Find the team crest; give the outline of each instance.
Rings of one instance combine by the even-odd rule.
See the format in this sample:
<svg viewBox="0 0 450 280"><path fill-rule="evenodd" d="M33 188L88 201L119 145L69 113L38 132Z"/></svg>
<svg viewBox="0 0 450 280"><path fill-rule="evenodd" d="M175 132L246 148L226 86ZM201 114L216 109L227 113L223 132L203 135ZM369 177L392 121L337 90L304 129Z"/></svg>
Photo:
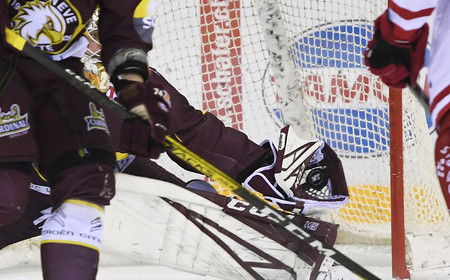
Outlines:
<svg viewBox="0 0 450 280"><path fill-rule="evenodd" d="M106 131L109 135L109 131L106 122L104 113L102 109L97 109L94 103L90 101L89 106L91 114L92 115L84 117L84 118L87 123L87 130L89 131L94 129L98 129Z"/></svg>
<svg viewBox="0 0 450 280"><path fill-rule="evenodd" d="M27 131L31 128L28 121L28 114L20 115L20 108L18 104L13 104L10 108L10 112L2 112L0 107L0 137L17 135Z"/></svg>
<svg viewBox="0 0 450 280"><path fill-rule="evenodd" d="M34 45L51 54L57 54L64 51L72 37L72 33L76 31L81 22L79 13L73 7L69 1L59 0L40 1L35 0L26 3L25 5L19 7L17 13L13 18L14 25L13 29L29 42Z"/></svg>

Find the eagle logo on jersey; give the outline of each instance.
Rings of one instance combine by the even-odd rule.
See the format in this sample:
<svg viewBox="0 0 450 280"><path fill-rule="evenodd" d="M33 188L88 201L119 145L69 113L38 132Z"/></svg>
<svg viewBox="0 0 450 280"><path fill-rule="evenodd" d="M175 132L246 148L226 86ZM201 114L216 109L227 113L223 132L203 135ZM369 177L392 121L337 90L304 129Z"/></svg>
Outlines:
<svg viewBox="0 0 450 280"><path fill-rule="evenodd" d="M12 137L13 136L17 136L22 134L30 129L30 126L28 120L28 114L20 115L20 108L18 104L13 104L10 108L10 112L2 112L0 107L0 137L8 136Z"/></svg>
<svg viewBox="0 0 450 280"><path fill-rule="evenodd" d="M57 54L63 52L67 47L69 41L73 38L72 33L79 29L80 22L81 17L69 1L51 0L53 1L43 1L33 0L19 7L17 13L12 20L14 24L13 30L17 32L24 38L33 45L38 47L50 54Z"/></svg>
<svg viewBox="0 0 450 280"><path fill-rule="evenodd" d="M93 102L90 102L89 105L91 115L84 117L84 118L87 123L87 130L89 131L93 129L100 129L106 131L109 135L109 131L105 120L105 116L103 110L101 109L97 109L97 108Z"/></svg>

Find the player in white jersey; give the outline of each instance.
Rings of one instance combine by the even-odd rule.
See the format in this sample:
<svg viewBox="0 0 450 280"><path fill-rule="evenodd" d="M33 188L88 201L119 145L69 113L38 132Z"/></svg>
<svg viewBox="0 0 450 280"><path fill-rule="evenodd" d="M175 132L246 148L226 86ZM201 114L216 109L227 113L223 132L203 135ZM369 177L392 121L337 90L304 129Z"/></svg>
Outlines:
<svg viewBox="0 0 450 280"><path fill-rule="evenodd" d="M374 37L369 43L365 53L366 63L372 73L380 76L381 80L389 86L397 88L404 88L408 82L414 87L417 83L418 74L424 64L425 52L428 36L428 19L434 10L434 17L427 85L429 89L430 98L429 102L432 118L438 134L435 149L436 170L447 205L450 210L450 54L448 50L450 43L450 0L433 0L429 1L415 0L391 0L388 10L375 21L375 32Z"/></svg>

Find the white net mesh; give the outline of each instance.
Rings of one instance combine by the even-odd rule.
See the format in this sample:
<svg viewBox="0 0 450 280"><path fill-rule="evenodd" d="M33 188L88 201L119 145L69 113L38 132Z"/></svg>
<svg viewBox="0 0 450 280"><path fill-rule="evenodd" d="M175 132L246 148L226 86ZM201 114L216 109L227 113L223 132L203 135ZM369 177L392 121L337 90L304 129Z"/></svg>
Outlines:
<svg viewBox="0 0 450 280"><path fill-rule="evenodd" d="M372 35L372 21L386 8L386 3L374 1L349 0L343 1L286 1L278 2L295 71L286 75L294 75L300 86L300 98L288 101L298 105L299 115L302 106L306 106L306 122L310 129L304 133L325 140L339 154L344 166L351 196L349 205L332 216L333 220L341 225L341 241L376 243L390 242L390 189L388 89L363 67L363 50ZM273 67L269 65L270 54L267 50L263 26L253 1L205 1L165 1L159 4L154 37L154 48L149 55L150 64L157 69L186 96L194 106L214 113L227 124L243 131L257 143L267 138L277 141L279 128L289 119L282 105L286 94L278 91L284 85L277 85ZM449 224L448 215L434 171L433 150L423 109L409 94L404 93L404 136L406 228L408 233L421 234L444 231ZM172 167L179 176L191 176L176 168Z"/></svg>

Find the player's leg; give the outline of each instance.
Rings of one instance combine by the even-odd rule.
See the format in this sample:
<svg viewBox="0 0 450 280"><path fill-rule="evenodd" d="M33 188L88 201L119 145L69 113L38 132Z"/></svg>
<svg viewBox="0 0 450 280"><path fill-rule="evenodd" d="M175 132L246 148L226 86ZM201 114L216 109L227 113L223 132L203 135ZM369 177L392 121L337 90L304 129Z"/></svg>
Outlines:
<svg viewBox="0 0 450 280"><path fill-rule="evenodd" d="M51 198L53 209L52 215L46 221L42 229L41 244L41 259L44 279L95 279L97 271L103 226L104 206L109 204L115 192L114 170L115 162L115 156L113 152L106 122L102 109L83 94L48 72L46 77L52 90L45 88L40 89L36 103L39 108L38 124L40 129L36 132L36 137L39 148L39 166L51 187ZM28 77L36 84L38 77ZM81 74L81 63L79 69Z"/></svg>
<svg viewBox="0 0 450 280"><path fill-rule="evenodd" d="M442 190L449 209L450 209L450 62L450 55L448 51L448 46L450 43L450 1L438 1L438 5L435 10L435 19L433 23L433 34L439 34L439 36L432 36L429 72L428 73L428 85L430 93L431 110L432 118L435 123L438 135L435 148L435 153L436 169Z"/></svg>
<svg viewBox="0 0 450 280"><path fill-rule="evenodd" d="M449 210L450 212L450 111L447 111L445 116L441 120L439 126L438 137L436 141L435 148L435 152L436 170L440 185Z"/></svg>
<svg viewBox="0 0 450 280"><path fill-rule="evenodd" d="M31 106L31 97L28 90L24 85L23 81L16 71L18 56L4 50L0 54L0 91L0 194L0 227L9 224L21 216L27 206L29 191L31 164L36 157L37 151L33 136L34 127L33 120L33 112Z"/></svg>
<svg viewBox="0 0 450 280"><path fill-rule="evenodd" d="M2 194L0 197L0 225L1 227L9 225L19 218L25 210L28 203L29 190L28 187L30 182L28 174L26 170L32 165L29 163L23 163L23 168L20 167L21 164L18 165L14 164L2 163L0 166L0 193Z"/></svg>
<svg viewBox="0 0 450 280"><path fill-rule="evenodd" d="M31 180L29 202L24 213L12 223L6 226L0 227L0 249L17 242L41 235L41 228L45 220L51 212L50 189L45 181L35 172L32 173Z"/></svg>
<svg viewBox="0 0 450 280"><path fill-rule="evenodd" d="M55 205L55 209L45 223L42 229L41 246L41 255L44 279L60 279L65 277L69 279L95 279L98 264L103 228L104 205L106 205L113 194L114 175L112 165L104 163L92 162L85 164L75 165L59 172L52 191L52 199Z"/></svg>

